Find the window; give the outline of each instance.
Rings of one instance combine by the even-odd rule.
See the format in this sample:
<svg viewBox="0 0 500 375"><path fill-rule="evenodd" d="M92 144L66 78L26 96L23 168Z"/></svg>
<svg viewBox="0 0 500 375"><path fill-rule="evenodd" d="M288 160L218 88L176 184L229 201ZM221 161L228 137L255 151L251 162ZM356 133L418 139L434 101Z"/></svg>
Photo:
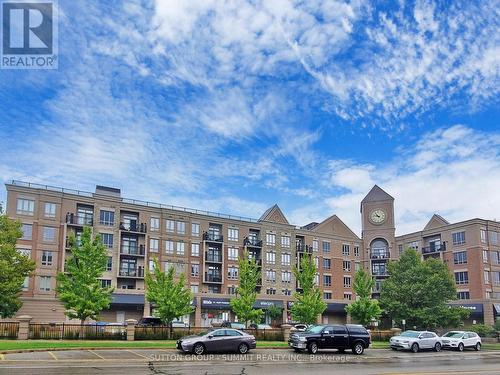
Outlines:
<svg viewBox="0 0 500 375"><path fill-rule="evenodd" d="M323 250L323 252L330 252L331 248L331 243L329 242L325 242L325 240L322 244Z"/></svg>
<svg viewBox="0 0 500 375"><path fill-rule="evenodd" d="M482 253L483 262L488 262L488 252L487 250L483 250Z"/></svg>
<svg viewBox="0 0 500 375"><path fill-rule="evenodd" d="M31 240L32 238L32 224L25 224L23 223L21 228L23 233L23 235L21 239L26 240Z"/></svg>
<svg viewBox="0 0 500 375"><path fill-rule="evenodd" d="M314 263L317 269L318 267L319 269L319 257L316 256L314 259Z"/></svg>
<svg viewBox="0 0 500 375"><path fill-rule="evenodd" d="M343 295L343 299L346 300L352 300L352 294L350 293L344 293Z"/></svg>
<svg viewBox="0 0 500 375"><path fill-rule="evenodd" d="M454 253L454 264L467 264L467 252L465 251L460 251L462 252L458 252Z"/></svg>
<svg viewBox="0 0 500 375"><path fill-rule="evenodd" d="M343 270L349 272L351 271L351 262L349 261L343 261Z"/></svg>
<svg viewBox="0 0 500 375"><path fill-rule="evenodd" d="M56 231L56 229L51 227L43 227L42 232L42 240L47 242L51 242L55 241Z"/></svg>
<svg viewBox="0 0 500 375"><path fill-rule="evenodd" d="M18 248L17 250L20 254L25 256L30 259L31 257L31 249Z"/></svg>
<svg viewBox="0 0 500 375"><path fill-rule="evenodd" d="M42 251L41 265L44 266L51 266L53 263L53 255L52 251Z"/></svg>
<svg viewBox="0 0 500 375"><path fill-rule="evenodd" d="M281 255L281 262L283 266L289 266L291 263L291 254L283 253Z"/></svg>
<svg viewBox="0 0 500 375"><path fill-rule="evenodd" d="M496 265L500 264L500 252L496 251L491 251L491 255L492 263Z"/></svg>
<svg viewBox="0 0 500 375"><path fill-rule="evenodd" d="M50 291L51 289L51 277L49 276L40 276L39 281L39 287L40 291Z"/></svg>
<svg viewBox="0 0 500 375"><path fill-rule="evenodd" d="M19 198L18 200L17 198L17 214L28 215L33 215L34 213L34 200L24 199Z"/></svg>
<svg viewBox="0 0 500 375"><path fill-rule="evenodd" d="M489 232L490 238L490 243L493 245L497 245L498 243L498 232L491 231Z"/></svg>
<svg viewBox="0 0 500 375"><path fill-rule="evenodd" d="M400 244L398 246L398 252L400 256L403 252L403 246L404 245Z"/></svg>
<svg viewBox="0 0 500 375"><path fill-rule="evenodd" d="M158 252L159 250L159 241L160 240L151 238L149 242L149 251L152 252Z"/></svg>
<svg viewBox="0 0 500 375"><path fill-rule="evenodd" d="M191 264L191 276L194 277L198 277L199 275L200 265L198 264Z"/></svg>
<svg viewBox="0 0 500 375"><path fill-rule="evenodd" d="M480 239L482 243L486 243L487 241L487 234L486 230L482 229L480 229Z"/></svg>
<svg viewBox="0 0 500 375"><path fill-rule="evenodd" d="M207 287L208 293L217 294L221 292L221 288L220 285L208 285L208 289Z"/></svg>
<svg viewBox="0 0 500 375"><path fill-rule="evenodd" d="M105 233L100 233L103 245L108 248L112 248L113 246L113 234Z"/></svg>
<svg viewBox="0 0 500 375"><path fill-rule="evenodd" d="M343 244L342 247L342 255L345 256L349 256L350 254L350 245L346 244Z"/></svg>
<svg viewBox="0 0 500 375"><path fill-rule="evenodd" d="M155 217L151 217L150 220L150 230L153 231L159 231L160 229L160 219Z"/></svg>
<svg viewBox="0 0 500 375"><path fill-rule="evenodd" d="M465 244L465 231L461 231L463 232L452 233L452 239L453 245L458 245Z"/></svg>
<svg viewBox="0 0 500 375"><path fill-rule="evenodd" d="M101 210L100 213L100 223L101 225L112 226L114 225L114 213L113 211Z"/></svg>
<svg viewBox="0 0 500 375"><path fill-rule="evenodd" d="M490 271L484 271L484 282L485 284L489 284L490 282Z"/></svg>
<svg viewBox="0 0 500 375"><path fill-rule="evenodd" d="M181 221L177 221L176 226L177 224L177 233L180 234L185 234L185 222Z"/></svg>
<svg viewBox="0 0 500 375"><path fill-rule="evenodd" d="M266 252L266 263L271 264L275 264L276 253L272 252Z"/></svg>
<svg viewBox="0 0 500 375"><path fill-rule="evenodd" d="M174 250L174 242L171 240L167 240L165 243L165 250L166 254L173 254Z"/></svg>
<svg viewBox="0 0 500 375"><path fill-rule="evenodd" d="M332 293L330 292L324 292L323 295L323 299L328 299L326 300L332 299Z"/></svg>
<svg viewBox="0 0 500 375"><path fill-rule="evenodd" d="M464 272L455 272L455 280L456 284L468 284L468 272L466 271L462 271Z"/></svg>
<svg viewBox="0 0 500 375"><path fill-rule="evenodd" d="M331 269L331 259L327 258L324 258L323 261L323 269L326 269L327 270Z"/></svg>
<svg viewBox="0 0 500 375"><path fill-rule="evenodd" d="M229 247L228 250L228 260L238 260L238 249L234 247Z"/></svg>
<svg viewBox="0 0 500 375"><path fill-rule="evenodd" d="M29 288L29 279L30 279L29 277L25 277L22 288L23 291L27 291Z"/></svg>
<svg viewBox="0 0 500 375"><path fill-rule="evenodd" d="M192 236L199 236L200 232L200 225L197 223L192 223L191 228L191 232Z"/></svg>
<svg viewBox="0 0 500 375"><path fill-rule="evenodd" d="M172 220L166 220L166 232L173 233L175 229L175 222Z"/></svg>
<svg viewBox="0 0 500 375"><path fill-rule="evenodd" d="M282 294L286 296L290 296L291 294L291 290L289 289L282 289Z"/></svg>
<svg viewBox="0 0 500 375"><path fill-rule="evenodd" d="M457 294L457 299L462 300L466 300L470 299L470 292L468 291L458 291Z"/></svg>
<svg viewBox="0 0 500 375"><path fill-rule="evenodd" d="M417 250L419 249L419 241L413 241L408 244L408 247L412 249Z"/></svg>
<svg viewBox="0 0 500 375"><path fill-rule="evenodd" d="M267 270L266 273L266 280L270 282L275 282L276 280L276 271L272 270Z"/></svg>
<svg viewBox="0 0 500 375"><path fill-rule="evenodd" d="M191 246L191 256L198 257L200 253L200 247L199 243L192 243Z"/></svg>
<svg viewBox="0 0 500 375"><path fill-rule="evenodd" d="M387 274L386 263L372 263L372 275L378 276L382 276Z"/></svg>
<svg viewBox="0 0 500 375"><path fill-rule="evenodd" d="M191 285L191 292L194 293L198 293L199 291L199 286L197 285Z"/></svg>
<svg viewBox="0 0 500 375"><path fill-rule="evenodd" d="M359 257L360 255L359 246L357 245L355 246L354 247L354 255L355 257Z"/></svg>
<svg viewBox="0 0 500 375"><path fill-rule="evenodd" d="M287 248L291 247L290 246L291 241L290 240L290 236L282 236L281 239L281 246Z"/></svg>
<svg viewBox="0 0 500 375"><path fill-rule="evenodd" d="M312 245L313 252L314 251L318 251L319 249L319 241L317 240L313 240Z"/></svg>
<svg viewBox="0 0 500 375"><path fill-rule="evenodd" d="M235 295L236 293L236 287L234 286L229 286L227 289L227 293L231 295Z"/></svg>
<svg viewBox="0 0 500 375"><path fill-rule="evenodd" d="M356 262L355 265L355 270L356 272L359 271L361 267L360 268L360 263Z"/></svg>
<svg viewBox="0 0 500 375"><path fill-rule="evenodd" d="M351 277L344 277L343 279L343 283L345 288L351 287Z"/></svg>
<svg viewBox="0 0 500 375"><path fill-rule="evenodd" d="M290 283L291 281L291 272L289 271L283 271L282 274L282 282L285 283Z"/></svg>
<svg viewBox="0 0 500 375"><path fill-rule="evenodd" d="M329 275L323 275L323 285L326 286L331 286L331 276Z"/></svg>
<svg viewBox="0 0 500 375"><path fill-rule="evenodd" d="M238 241L239 235L239 230L235 228L229 228L228 231L228 240L231 241Z"/></svg>
<svg viewBox="0 0 500 375"><path fill-rule="evenodd" d="M112 257L107 257L107 262L106 271L112 271L113 259Z"/></svg>
<svg viewBox="0 0 500 375"><path fill-rule="evenodd" d="M110 288L111 286L111 280L109 279L101 279L101 284L102 288Z"/></svg>
<svg viewBox="0 0 500 375"><path fill-rule="evenodd" d="M266 234L266 244L270 246L275 246L275 242L276 238L275 234L268 234L270 233Z"/></svg>
<svg viewBox="0 0 500 375"><path fill-rule="evenodd" d="M315 285L319 285L320 276L317 272L314 278L314 283Z"/></svg>
<svg viewBox="0 0 500 375"><path fill-rule="evenodd" d="M266 294L269 295L275 295L276 293L276 289L272 288L267 288L266 290Z"/></svg>
<svg viewBox="0 0 500 375"><path fill-rule="evenodd" d="M233 266L229 266L231 267L228 267L228 279L233 280L237 280L238 278L238 268Z"/></svg>
<svg viewBox="0 0 500 375"><path fill-rule="evenodd" d="M491 291L486 291L485 294L485 298L487 299L491 299L492 293Z"/></svg>
<svg viewBox="0 0 500 375"><path fill-rule="evenodd" d="M498 272L492 272L493 280L493 284L496 285L500 285L500 272L496 271Z"/></svg>
<svg viewBox="0 0 500 375"><path fill-rule="evenodd" d="M177 244L176 251L177 255L184 255L185 251L185 243L181 241L180 240Z"/></svg>
<svg viewBox="0 0 500 375"><path fill-rule="evenodd" d="M56 214L56 205L57 204L53 203L46 202L44 205L44 216L47 218L55 218Z"/></svg>

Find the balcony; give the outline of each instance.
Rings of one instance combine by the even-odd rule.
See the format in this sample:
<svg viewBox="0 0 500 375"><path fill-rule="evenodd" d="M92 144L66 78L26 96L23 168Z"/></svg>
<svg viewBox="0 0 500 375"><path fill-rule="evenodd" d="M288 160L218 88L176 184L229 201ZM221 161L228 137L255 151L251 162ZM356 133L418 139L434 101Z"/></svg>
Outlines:
<svg viewBox="0 0 500 375"><path fill-rule="evenodd" d="M124 255L139 256L144 256L145 252L145 246L141 244L142 245L136 246L124 246L122 245L120 249L120 254Z"/></svg>
<svg viewBox="0 0 500 375"><path fill-rule="evenodd" d="M389 276L386 270L380 270L378 271L372 271L372 276L381 277L385 277Z"/></svg>
<svg viewBox="0 0 500 375"><path fill-rule="evenodd" d="M244 246L255 247L257 247L261 248L262 246L262 240L258 239L260 238L252 237L245 237L244 242Z"/></svg>
<svg viewBox="0 0 500 375"><path fill-rule="evenodd" d="M141 278L145 277L144 276L144 268L142 267L138 267L136 268L120 269L119 274L120 277Z"/></svg>
<svg viewBox="0 0 500 375"><path fill-rule="evenodd" d="M223 235L219 234L220 233L204 232L203 235L203 239L204 241L217 242L222 243L223 241Z"/></svg>
<svg viewBox="0 0 500 375"><path fill-rule="evenodd" d="M388 251L384 252L377 252L371 253L370 257L371 257L372 260L383 259L389 259L390 257L390 252Z"/></svg>
<svg viewBox="0 0 500 375"><path fill-rule="evenodd" d="M93 215L83 214L66 213L66 222L68 225L79 226L92 226L93 224Z"/></svg>
<svg viewBox="0 0 500 375"><path fill-rule="evenodd" d="M308 253L312 253L313 251L313 250L312 246L303 244L296 244L296 251L299 252Z"/></svg>
<svg viewBox="0 0 500 375"><path fill-rule="evenodd" d="M146 223L132 223L128 225L127 225L122 222L121 224L120 222L120 230L126 232L138 234L145 234L147 230L147 226Z"/></svg>
<svg viewBox="0 0 500 375"><path fill-rule="evenodd" d="M217 255L209 253L205 253L205 260L206 262L217 263L222 263L222 255Z"/></svg>
<svg viewBox="0 0 500 375"><path fill-rule="evenodd" d="M205 273L204 282L213 283L222 283L222 276L220 275L213 275Z"/></svg>
<svg viewBox="0 0 500 375"><path fill-rule="evenodd" d="M441 243L443 244L435 245L431 245L426 247L422 247L422 254L428 254L440 252L445 251L446 249L445 243Z"/></svg>

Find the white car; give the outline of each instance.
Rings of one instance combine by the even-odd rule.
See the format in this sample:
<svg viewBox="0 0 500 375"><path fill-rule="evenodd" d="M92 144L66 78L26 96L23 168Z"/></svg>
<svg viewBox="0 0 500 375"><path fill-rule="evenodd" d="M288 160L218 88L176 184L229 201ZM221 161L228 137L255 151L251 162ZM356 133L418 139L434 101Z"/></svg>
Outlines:
<svg viewBox="0 0 500 375"><path fill-rule="evenodd" d="M403 350L411 350L414 354L423 349L432 349L439 353L442 347L442 343L441 339L438 335L433 332L425 331L406 331L397 336L391 337L390 341L390 345L391 349L396 350L400 349Z"/></svg>
<svg viewBox="0 0 500 375"><path fill-rule="evenodd" d="M480 337L477 333L473 332L465 331L450 331L445 334L441 337L442 341L443 348L448 348L455 349L462 352L465 348L473 348L478 352L481 348L482 342Z"/></svg>

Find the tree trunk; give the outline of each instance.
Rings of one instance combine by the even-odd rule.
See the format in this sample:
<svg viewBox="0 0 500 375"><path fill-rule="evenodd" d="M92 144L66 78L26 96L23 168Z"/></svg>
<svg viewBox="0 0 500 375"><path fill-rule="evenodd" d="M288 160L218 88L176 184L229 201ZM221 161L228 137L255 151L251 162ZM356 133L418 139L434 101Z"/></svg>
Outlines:
<svg viewBox="0 0 500 375"><path fill-rule="evenodd" d="M80 326L80 330L79 337L80 339L84 339L84 328L85 318L83 319L81 319Z"/></svg>
<svg viewBox="0 0 500 375"><path fill-rule="evenodd" d="M171 339L173 336L173 326L172 322L169 322L168 338Z"/></svg>

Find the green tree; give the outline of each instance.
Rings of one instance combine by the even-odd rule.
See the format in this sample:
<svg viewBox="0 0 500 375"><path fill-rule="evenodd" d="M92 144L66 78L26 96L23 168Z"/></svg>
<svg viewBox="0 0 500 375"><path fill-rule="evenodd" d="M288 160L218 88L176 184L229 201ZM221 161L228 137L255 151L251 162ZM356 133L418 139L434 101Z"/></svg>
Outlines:
<svg viewBox="0 0 500 375"><path fill-rule="evenodd" d="M294 265L293 272L302 291L294 293L294 302L291 309L291 313L293 320L308 324L315 324L317 320L318 315L322 314L326 308L326 304L323 300L321 291L315 284L315 278L317 273L317 269L311 256L302 256L300 263L300 268Z"/></svg>
<svg viewBox="0 0 500 375"><path fill-rule="evenodd" d="M262 309L255 309L254 305L257 295L257 284L261 277L261 273L255 258L250 258L247 251L238 259L239 271L239 284L236 291L236 296L230 302L232 310L241 321L244 322L245 326L250 322L260 323L261 320L264 313Z"/></svg>
<svg viewBox="0 0 500 375"><path fill-rule="evenodd" d="M282 317L283 310L284 309L275 305L270 305L267 310L267 313L274 325L276 325L277 320L281 317Z"/></svg>
<svg viewBox="0 0 500 375"><path fill-rule="evenodd" d="M407 249L401 256L399 261L389 262L388 267L389 276L382 284L380 300L381 307L398 323L405 318L407 326L432 329L439 327L459 326L470 313L467 309L446 305L448 301L456 299L456 289L453 277L447 266L440 260L430 258L422 261L419 253L412 249Z"/></svg>
<svg viewBox="0 0 500 375"><path fill-rule="evenodd" d="M0 209L0 318L8 318L14 316L16 312L20 309L22 303L19 297L22 290L25 278L29 276L35 268L35 264L26 256L20 253L16 248L16 243L18 239L22 237L21 223L8 218Z"/></svg>
<svg viewBox="0 0 500 375"><path fill-rule="evenodd" d="M57 290L58 297L65 307L65 314L71 319L80 319L82 326L87 318L97 319L101 311L109 307L111 300L112 287L103 287L102 283L100 279L105 271L107 264L107 253L98 234L93 238L90 227L84 227L81 237L81 241L79 245L74 234L69 235L69 244L71 252L66 262L64 272L59 272L57 276Z"/></svg>
<svg viewBox="0 0 500 375"><path fill-rule="evenodd" d="M153 258L153 271L145 275L146 291L146 299L150 302L155 305L154 315L161 319L164 324L169 326L169 338L172 334L172 321L192 312L193 308L191 305L193 296L190 289L186 288L186 278L184 273L181 273L179 279L175 281L175 272L174 267L170 267L162 273L158 258Z"/></svg>
<svg viewBox="0 0 500 375"><path fill-rule="evenodd" d="M345 310L349 313L354 320L360 324L367 326L373 320L378 320L381 315L382 311L377 300L371 298L374 281L370 275L362 269L356 272L353 288L356 294L356 300L352 303L346 306Z"/></svg>

